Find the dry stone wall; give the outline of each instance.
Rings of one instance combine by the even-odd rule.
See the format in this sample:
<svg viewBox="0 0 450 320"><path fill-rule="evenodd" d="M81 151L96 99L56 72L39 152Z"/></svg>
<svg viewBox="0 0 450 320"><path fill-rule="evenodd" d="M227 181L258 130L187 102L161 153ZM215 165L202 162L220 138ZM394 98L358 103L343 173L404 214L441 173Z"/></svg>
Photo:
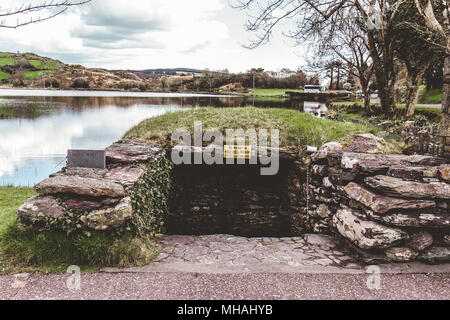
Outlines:
<svg viewBox="0 0 450 320"><path fill-rule="evenodd" d="M382 154L385 142L367 133L356 137L352 145L345 147L335 142L327 143L311 155L299 155L282 151L280 155L280 171L276 177L261 177L257 166L244 165L226 166L188 165L171 167L164 165L164 170L169 171L170 179L155 166L168 161L167 150L155 145L139 141L121 140L107 148L107 169L66 168L35 186L38 196L27 201L18 211L19 218L24 223L51 229L94 231L132 231L133 226L146 225L145 231L166 231L173 234L198 234L227 233L250 236L295 236L313 232L339 235L367 261L379 260L401 262L418 259L429 262L450 261L450 165L447 159L421 155L408 156Z"/></svg>
<svg viewBox="0 0 450 320"><path fill-rule="evenodd" d="M129 228L133 217L134 187L145 175L148 170L148 164L161 161L165 155L165 149L154 145L138 141L122 140L106 149L106 169L70 168L65 168L39 183L34 187L39 195L30 199L18 209L18 217L22 222L46 229L58 229L63 231L72 232L79 230L87 231L92 230L101 231L116 230L122 228Z"/></svg>
<svg viewBox="0 0 450 320"><path fill-rule="evenodd" d="M375 154L351 152L337 143L327 143L311 156L311 163L308 178L304 188L306 197L309 201L304 212L299 213L306 227L318 232L338 233L346 239L368 260L377 259L401 262L418 259L430 262L450 261L449 237L450 233L450 166L445 158L416 155L412 156Z"/></svg>

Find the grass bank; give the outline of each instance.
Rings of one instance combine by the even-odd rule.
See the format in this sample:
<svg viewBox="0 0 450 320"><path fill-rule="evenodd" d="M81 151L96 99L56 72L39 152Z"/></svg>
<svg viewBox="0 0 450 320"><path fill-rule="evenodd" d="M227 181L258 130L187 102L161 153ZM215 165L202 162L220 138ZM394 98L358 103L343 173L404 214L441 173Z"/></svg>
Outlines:
<svg viewBox="0 0 450 320"><path fill-rule="evenodd" d="M442 89L432 89L428 91L427 91L425 87L423 87L420 93L419 104L441 104L442 102L443 97L443 93Z"/></svg>
<svg viewBox="0 0 450 320"><path fill-rule="evenodd" d="M8 102L0 103L0 118L16 118L31 119L35 119L44 115L52 114L57 112L60 110L56 104L33 102L6 101Z"/></svg>
<svg viewBox="0 0 450 320"><path fill-rule="evenodd" d="M120 237L105 233L93 233L90 238L82 235L43 231L37 231L23 226L18 223L16 214L17 208L29 198L37 194L30 188L6 187L0 187L0 273L11 273L37 271L48 272L65 272L69 265L79 265L83 271L94 271L106 266L121 266L119 267L142 265L149 263L158 255L158 250L152 239L138 238L128 235Z"/></svg>
<svg viewBox="0 0 450 320"><path fill-rule="evenodd" d="M286 93L286 91L303 92L303 90L287 89L255 89L251 90L251 95L258 96L284 96Z"/></svg>
<svg viewBox="0 0 450 320"><path fill-rule="evenodd" d="M147 140L165 146L171 145L171 136L174 131L181 129L188 130L193 137L194 121L202 121L204 130L217 129L223 132L227 129L278 129L280 133L280 148L301 148L307 145L318 147L329 141L339 141L343 142L356 133L367 132L377 133L377 128L368 124L357 124L317 118L309 114L287 109L246 107L240 108L215 108L209 107L168 113L161 116L145 120L127 132L124 138Z"/></svg>
<svg viewBox="0 0 450 320"><path fill-rule="evenodd" d="M359 120L364 121L371 117L376 116L380 120L392 120L392 116L385 116L382 111L380 103L371 103L372 111L370 115L365 114L363 107L364 103L360 101L355 102L333 102L331 108L339 112L339 117L344 120ZM415 107L415 113L411 118L407 118L402 115L405 109L405 104L396 104L397 111L396 114L396 118L407 120L416 120L420 118L424 118L428 121L434 123L439 123L441 118L442 110L437 108L433 108L420 106L421 107Z"/></svg>

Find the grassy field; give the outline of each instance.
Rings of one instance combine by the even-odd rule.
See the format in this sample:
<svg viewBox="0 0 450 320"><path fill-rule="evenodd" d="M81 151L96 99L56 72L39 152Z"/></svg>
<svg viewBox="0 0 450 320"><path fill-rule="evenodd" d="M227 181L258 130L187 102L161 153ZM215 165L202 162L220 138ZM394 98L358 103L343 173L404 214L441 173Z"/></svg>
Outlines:
<svg viewBox="0 0 450 320"><path fill-rule="evenodd" d="M50 75L54 73L54 71L48 70L40 70L36 71L25 71L25 79L28 80L32 80L38 78L40 74L46 74Z"/></svg>
<svg viewBox="0 0 450 320"><path fill-rule="evenodd" d="M9 65L13 65L15 63L15 59L13 58L7 57L9 56L3 56L5 57L0 57L0 67L3 66Z"/></svg>
<svg viewBox="0 0 450 320"><path fill-rule="evenodd" d="M8 73L1 71L0 72L0 80L9 79L11 75Z"/></svg>
<svg viewBox="0 0 450 320"><path fill-rule="evenodd" d="M18 207L24 203L26 199L35 195L32 188L0 187L0 273L12 273L38 271L47 272L64 272L71 265L79 265L83 271L94 271L105 266L128 266L143 265L151 262L159 252L152 239L137 238L130 235L119 237L104 233L93 233L90 237L74 234L68 235L64 233L40 231L36 231L18 224L16 213Z"/></svg>
<svg viewBox="0 0 450 320"><path fill-rule="evenodd" d="M163 145L170 145L171 133L179 129L186 129L193 133L193 127L194 121L203 121L203 130L210 129L220 129L223 133L225 129L234 129L241 128L245 130L253 128L258 129L280 129L280 147L289 148L301 148L307 145L320 146L326 142L338 140L342 141L359 132L377 132L376 128L369 125L355 124L317 118L309 114L299 112L296 110L247 107L241 108L213 108L209 107L184 111L177 111L143 121L126 133L125 138L132 138L150 141Z"/></svg>
<svg viewBox="0 0 450 320"><path fill-rule="evenodd" d="M251 90L251 95L260 96L281 96L285 95L285 92L288 91L303 92L303 90L285 89L253 89L255 90Z"/></svg>
<svg viewBox="0 0 450 320"><path fill-rule="evenodd" d="M54 70L59 68L60 66L60 64L55 61L46 61L43 64L41 60L29 60L30 64L34 66L35 68L43 70Z"/></svg>
<svg viewBox="0 0 450 320"><path fill-rule="evenodd" d="M423 87L421 91L419 100L419 104L440 104L442 103L443 95L442 89L432 89L428 91L426 91L424 87Z"/></svg>
<svg viewBox="0 0 450 320"><path fill-rule="evenodd" d="M422 114L426 114L430 121L435 121L439 123L442 112L442 110L437 108L433 108L420 106L416 106L415 109L416 116ZM332 105L339 106L353 105L357 105L361 106L361 112L357 112L362 115L363 113L362 106L365 104L361 101L356 101L358 102L333 102ZM396 104L397 109L404 110L405 108L405 104ZM380 108L382 104L378 103L371 103L372 108L373 107Z"/></svg>

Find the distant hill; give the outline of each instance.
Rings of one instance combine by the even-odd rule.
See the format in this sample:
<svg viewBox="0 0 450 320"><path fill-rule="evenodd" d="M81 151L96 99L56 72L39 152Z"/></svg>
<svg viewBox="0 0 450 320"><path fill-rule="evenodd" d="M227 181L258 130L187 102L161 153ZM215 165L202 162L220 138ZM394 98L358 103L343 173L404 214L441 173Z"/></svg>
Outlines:
<svg viewBox="0 0 450 320"><path fill-rule="evenodd" d="M176 75L181 73L185 73L197 75L203 74L204 70L189 68L158 68L156 69L134 70L108 70L111 72L129 72L137 75L145 79L153 78L158 76L167 75L171 76Z"/></svg>
<svg viewBox="0 0 450 320"><path fill-rule="evenodd" d="M117 90L138 91L145 91L150 89L151 84L136 73L132 72L122 71L112 72L104 69L86 68L80 65L69 65L57 60L37 55L33 53L22 53L0 52L0 84L4 87L56 88L65 89Z"/></svg>

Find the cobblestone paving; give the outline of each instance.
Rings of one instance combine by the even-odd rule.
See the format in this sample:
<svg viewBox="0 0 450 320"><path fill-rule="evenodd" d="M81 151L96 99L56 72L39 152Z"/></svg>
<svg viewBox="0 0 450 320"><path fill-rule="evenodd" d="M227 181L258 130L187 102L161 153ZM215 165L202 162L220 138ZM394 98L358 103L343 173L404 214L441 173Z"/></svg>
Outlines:
<svg viewBox="0 0 450 320"><path fill-rule="evenodd" d="M258 263L271 264L286 264L290 266L347 266L355 264L355 260L345 252L339 240L331 236L308 234L302 237L276 238L248 238L226 235L178 236L164 236L158 240L162 251L155 261L163 263L185 262L205 264L216 264L240 266Z"/></svg>

